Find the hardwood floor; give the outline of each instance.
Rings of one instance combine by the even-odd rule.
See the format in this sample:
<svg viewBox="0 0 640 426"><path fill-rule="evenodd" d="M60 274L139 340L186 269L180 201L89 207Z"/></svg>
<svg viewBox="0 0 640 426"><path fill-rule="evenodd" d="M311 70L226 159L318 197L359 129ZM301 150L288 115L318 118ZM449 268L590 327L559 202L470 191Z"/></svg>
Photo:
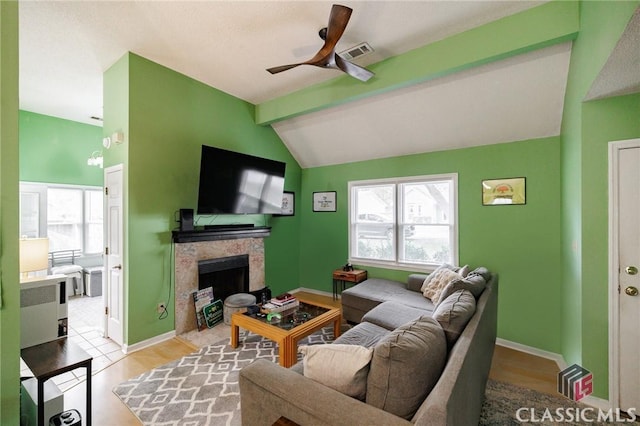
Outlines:
<svg viewBox="0 0 640 426"><path fill-rule="evenodd" d="M137 419L112 391L115 386L144 372L184 356L197 350L197 346L184 339L175 338L130 354L93 376L92 388L93 396L93 424L100 426L113 426L140 425ZM552 394L556 393L556 377L559 370L553 361L496 345L490 378ZM84 420L86 417L84 412L85 400L85 382L65 391L64 398L65 409L75 408L79 410ZM300 292L307 298L340 307L340 300L333 301L331 297L307 292Z"/></svg>
<svg viewBox="0 0 640 426"><path fill-rule="evenodd" d="M508 383L556 396L558 396L557 387L557 376L560 370L556 362L547 358L543 358L502 346L496 345L494 352L489 378L494 380Z"/></svg>

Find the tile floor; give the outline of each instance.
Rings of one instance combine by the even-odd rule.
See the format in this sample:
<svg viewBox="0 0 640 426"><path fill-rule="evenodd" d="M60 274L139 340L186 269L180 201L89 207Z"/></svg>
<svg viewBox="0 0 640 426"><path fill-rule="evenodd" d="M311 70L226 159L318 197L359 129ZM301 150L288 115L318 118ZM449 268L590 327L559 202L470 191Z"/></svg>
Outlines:
<svg viewBox="0 0 640 426"><path fill-rule="evenodd" d="M102 338L103 302L101 297L75 296L69 298L68 313L68 321L69 327L68 338L82 348L93 357L92 370L94 374L126 356L121 350L121 347L108 338ZM80 368L57 376L52 379L62 392L83 381L86 374L84 368ZM27 366L21 360L21 377L32 375Z"/></svg>

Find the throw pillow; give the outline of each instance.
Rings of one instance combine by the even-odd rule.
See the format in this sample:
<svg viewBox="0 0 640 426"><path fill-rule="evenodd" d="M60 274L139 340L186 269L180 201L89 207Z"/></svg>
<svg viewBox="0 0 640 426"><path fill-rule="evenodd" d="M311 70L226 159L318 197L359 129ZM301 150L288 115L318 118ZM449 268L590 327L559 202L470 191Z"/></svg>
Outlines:
<svg viewBox="0 0 640 426"><path fill-rule="evenodd" d="M489 281L491 277L491 273L490 272L487 268L483 267L479 267L470 272L469 271L468 276L479 275L483 277L487 282Z"/></svg>
<svg viewBox="0 0 640 426"><path fill-rule="evenodd" d="M428 298L436 305L438 304L442 290L452 281L458 279L462 279L462 276L456 272L446 268L438 268L426 278L422 288L423 295Z"/></svg>
<svg viewBox="0 0 640 426"><path fill-rule="evenodd" d="M463 266L457 271L462 277L466 277L469 274L470 270L470 266L468 264Z"/></svg>
<svg viewBox="0 0 640 426"><path fill-rule="evenodd" d="M367 376L369 372L369 366L374 349L356 345L338 344L325 344L321 345L300 346L298 350L304 355L303 363L304 369L304 376L349 396L364 400L366 391Z"/></svg>
<svg viewBox="0 0 640 426"><path fill-rule="evenodd" d="M367 383L366 403L409 420L413 417L420 406L437 382L443 370L447 358L446 339L443 330L436 320L428 316L424 316L400 327L390 333L375 346Z"/></svg>
<svg viewBox="0 0 640 426"><path fill-rule="evenodd" d="M449 296L440 303L433 314L433 318L439 322L445 334L447 342L448 349L451 349L475 312L476 308L476 300L472 293L467 290L459 290Z"/></svg>
<svg viewBox="0 0 640 426"><path fill-rule="evenodd" d="M486 282L482 275L470 275L465 278L457 279L450 282L441 292L439 301L441 302L454 293L459 290L469 290L477 300L486 287Z"/></svg>

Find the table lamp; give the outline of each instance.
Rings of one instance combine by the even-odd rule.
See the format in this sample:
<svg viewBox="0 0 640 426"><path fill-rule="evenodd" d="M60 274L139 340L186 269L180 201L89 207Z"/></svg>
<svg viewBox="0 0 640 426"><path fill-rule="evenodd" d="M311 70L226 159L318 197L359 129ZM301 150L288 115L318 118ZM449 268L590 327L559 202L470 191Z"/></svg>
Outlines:
<svg viewBox="0 0 640 426"><path fill-rule="evenodd" d="M49 238L29 238L27 239L20 239L20 271L22 274L22 279L26 278L29 272L38 271L48 269Z"/></svg>

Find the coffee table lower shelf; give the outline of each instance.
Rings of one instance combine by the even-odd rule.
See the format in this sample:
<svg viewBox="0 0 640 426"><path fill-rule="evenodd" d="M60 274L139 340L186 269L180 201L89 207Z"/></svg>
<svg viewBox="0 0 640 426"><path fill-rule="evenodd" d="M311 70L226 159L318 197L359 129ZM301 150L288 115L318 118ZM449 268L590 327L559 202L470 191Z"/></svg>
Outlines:
<svg viewBox="0 0 640 426"><path fill-rule="evenodd" d="M340 309L329 306L324 306L317 303L300 300L302 302L324 307L328 309L328 311L303 323L288 330L279 327L268 323L263 320L252 317L239 312L233 314L231 320L231 348L237 348L239 344L239 329L242 328L252 332L277 343L279 348L279 364L284 367L289 368L297 362L297 347L298 341L327 326L333 324L334 332L334 338L339 337L341 332L341 322L342 318Z"/></svg>

